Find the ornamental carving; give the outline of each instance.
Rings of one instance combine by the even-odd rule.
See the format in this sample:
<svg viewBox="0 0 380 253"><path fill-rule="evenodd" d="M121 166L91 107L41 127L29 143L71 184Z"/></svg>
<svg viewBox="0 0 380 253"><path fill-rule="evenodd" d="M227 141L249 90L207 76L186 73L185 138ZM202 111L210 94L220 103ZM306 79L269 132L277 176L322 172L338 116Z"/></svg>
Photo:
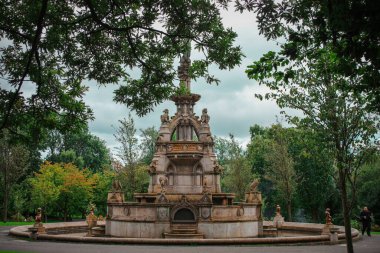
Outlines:
<svg viewBox="0 0 380 253"><path fill-rule="evenodd" d="M201 210L201 217L204 219L208 219L211 215L211 208L209 207L202 207Z"/></svg>

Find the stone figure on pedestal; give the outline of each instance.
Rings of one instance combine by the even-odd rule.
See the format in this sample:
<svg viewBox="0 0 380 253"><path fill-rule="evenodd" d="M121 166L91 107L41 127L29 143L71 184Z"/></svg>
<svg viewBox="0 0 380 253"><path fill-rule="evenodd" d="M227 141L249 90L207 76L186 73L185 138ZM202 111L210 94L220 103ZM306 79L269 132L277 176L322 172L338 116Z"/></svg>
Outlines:
<svg viewBox="0 0 380 253"><path fill-rule="evenodd" d="M161 192L164 193L165 193L166 189L166 185L168 184L168 178L166 176L162 176L159 178L159 182L161 187Z"/></svg>
<svg viewBox="0 0 380 253"><path fill-rule="evenodd" d="M163 111L163 115L161 115L161 122L162 124L166 124L169 123L170 119L169 118L169 111L170 110L166 109Z"/></svg>
<svg viewBox="0 0 380 253"><path fill-rule="evenodd" d="M207 112L207 108L204 108L202 111L201 119L201 123L204 124L208 124L210 120L210 117Z"/></svg>

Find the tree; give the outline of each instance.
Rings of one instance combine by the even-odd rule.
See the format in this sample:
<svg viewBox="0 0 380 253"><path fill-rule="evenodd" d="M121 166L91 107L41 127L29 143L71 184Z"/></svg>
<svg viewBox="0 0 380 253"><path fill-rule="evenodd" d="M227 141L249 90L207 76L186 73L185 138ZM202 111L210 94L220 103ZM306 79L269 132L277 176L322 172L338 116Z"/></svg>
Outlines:
<svg viewBox="0 0 380 253"><path fill-rule="evenodd" d="M336 73L349 78L355 78L356 82L346 85L345 89L351 92L360 93L368 102L365 109L380 112L380 86L378 81L380 77L380 32L378 28L380 24L380 19L378 15L380 8L379 0L368 0L364 1L350 0L341 1L337 0L320 1L298 0L282 0L278 1L270 0L254 0L252 1L239 1L238 7L239 11L248 10L256 12L259 31L268 39L285 38L282 51L289 59L295 59L303 56L306 52L310 52L322 45L329 45L329 49L339 59L334 68Z"/></svg>
<svg viewBox="0 0 380 253"><path fill-rule="evenodd" d="M104 216L107 212L107 201L108 193L112 187L112 181L115 177L115 171L106 169L102 171L98 172L93 175L94 184L93 195L92 203L95 204L98 214L100 214Z"/></svg>
<svg viewBox="0 0 380 253"><path fill-rule="evenodd" d="M148 165L142 163L142 151L140 148L142 147L138 140L136 136L136 130L133 118L130 113L127 119L119 120L120 126L116 129L116 133L114 135L116 139L121 145L118 149L118 156L122 163L122 165L119 171L117 171L119 177L126 188L125 192L128 199L132 199L135 192L140 191L146 191L149 178L147 171L148 169Z"/></svg>
<svg viewBox="0 0 380 253"><path fill-rule="evenodd" d="M297 176L296 172L294 168L294 162L292 158L289 154L287 144L281 129L280 130L275 137L274 141L270 144L269 148L269 152L266 154L265 159L268 165L265 171L265 177L271 181L276 189L278 193L280 198L285 200L286 206L287 208L288 220L292 222L292 202L297 189Z"/></svg>
<svg viewBox="0 0 380 253"><path fill-rule="evenodd" d="M62 163L53 164L48 162L45 162L37 173L29 180L32 190L32 201L35 207L43 207L45 214L52 214L54 211L62 213L65 222L71 214L83 214L92 198L93 188L95 184L91 174L88 170L80 170L74 165L70 163L66 164Z"/></svg>
<svg viewBox="0 0 380 253"><path fill-rule="evenodd" d="M8 219L8 213L9 195L12 188L24 174L27 168L29 160L29 156L28 152L26 148L20 145L12 143L9 143L9 141L7 133L4 133L4 137L0 139L0 162L1 176L3 196L3 220L5 223Z"/></svg>
<svg viewBox="0 0 380 253"><path fill-rule="evenodd" d="M153 127L149 127L145 129L140 129L141 135L140 134L141 140L141 145L140 150L141 148L143 156L142 160L146 165L150 164L153 158L155 151L155 147L156 141L159 135L158 136L158 131L156 130L154 126Z"/></svg>
<svg viewBox="0 0 380 253"><path fill-rule="evenodd" d="M338 177L338 184L342 204L348 252L353 253L350 218L352 204L348 199L349 190L352 195L349 199L355 201L357 174L369 147L373 144L373 137L378 131L378 115L367 113L366 108L368 104L366 98L359 93L352 92L347 88L362 80L358 77L347 78L338 71L342 60L331 50L329 45L314 45L314 51L303 51L296 56L289 57L287 50L286 43L279 53L270 52L266 54L258 61L253 63L246 71L249 77L258 80L260 84L264 84L272 90L265 95L265 99L275 99L277 104L282 108L290 108L300 110L303 114L302 118L287 115L290 122L298 126L305 126L309 128L323 136L324 142L333 155ZM263 95L257 94L262 100ZM347 183L352 187L347 189Z"/></svg>
<svg viewBox="0 0 380 253"><path fill-rule="evenodd" d="M380 211L380 149L374 156L365 163L361 169L360 173L358 176L358 200L360 207L367 206L374 214L376 223L379 224Z"/></svg>
<svg viewBox="0 0 380 253"><path fill-rule="evenodd" d="M57 131L49 131L46 146L48 150L48 155L46 160L59 163L74 163L79 168L87 168L93 172L97 172L106 168L110 168L111 162L110 154L105 142L96 136L90 133L87 128L80 131L62 134Z"/></svg>
<svg viewBox="0 0 380 253"><path fill-rule="evenodd" d="M326 205L333 200L335 200L332 195L336 194L334 179L334 163L333 156L328 148L323 145L323 138L313 131L309 129L292 128L288 128L286 132L288 143L288 151L294 161L294 168L298 176L297 199L301 206L299 207L304 209L313 222L317 223L323 221ZM328 206L331 208L334 206Z"/></svg>
<svg viewBox="0 0 380 253"><path fill-rule="evenodd" d="M206 0L188 1L139 1L135 0L126 2L114 0L53 1L40 0L33 3L2 1L0 5L0 38L8 43L1 45L0 76L7 84L0 91L0 130L5 128L15 133L27 133L31 130L40 132L46 129L57 129L61 131L68 131L92 118L92 113L83 100L83 96L87 89L83 84L83 80L94 80L101 84L122 83L115 93L115 101L126 104L140 115L147 113L158 103L170 97L177 89L173 82L175 78L174 60L182 53L189 51L189 44L192 43L194 48L203 53L204 57L194 61L190 72L193 79L204 75L207 82L217 82L217 79L208 73L208 66L214 62L221 69L229 69L239 64L242 57L240 47L232 45L237 35L232 29L223 27L218 7L225 4ZM22 93L26 82L36 89L29 97ZM140 75L137 79L131 78L131 71L137 69L141 70Z"/></svg>
<svg viewBox="0 0 380 253"><path fill-rule="evenodd" d="M310 217L313 222L320 222L325 210L327 204L333 200L332 196L335 192L335 187L333 179L333 160L331 156L331 152L324 146L321 137L312 130L305 128L284 127L278 123L268 127L263 127L256 125L250 127L251 139L247 147L247 156L252 166L252 171L260 177L260 183L259 187L265 197L267 209L263 209L265 216L269 218L274 216L274 207L277 203L286 207L286 197L282 196L285 191L277 188L267 175L270 174L271 167L270 159L275 160L273 149L274 143L280 138L282 144L287 151L286 159L292 159L294 164L294 171L296 175L296 192L293 192L292 203L292 210L305 210L306 219ZM293 215L293 220L297 220L298 217ZM284 180L282 177L278 180Z"/></svg>
<svg viewBox="0 0 380 253"><path fill-rule="evenodd" d="M236 193L236 199L242 201L245 197L245 193L248 189L249 185L253 178L253 174L251 172L251 166L245 155L245 153L238 142L237 142L231 133L229 139L219 138L215 138L215 149L220 163L223 167L222 187L227 191Z"/></svg>

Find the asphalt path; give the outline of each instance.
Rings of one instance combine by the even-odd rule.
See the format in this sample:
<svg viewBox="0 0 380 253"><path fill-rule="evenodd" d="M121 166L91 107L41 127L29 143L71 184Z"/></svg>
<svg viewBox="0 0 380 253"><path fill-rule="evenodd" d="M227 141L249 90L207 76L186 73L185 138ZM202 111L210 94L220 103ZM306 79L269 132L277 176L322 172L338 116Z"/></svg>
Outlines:
<svg viewBox="0 0 380 253"><path fill-rule="evenodd" d="M346 244L330 245L305 245L299 246L295 245L285 246L271 246L267 245L259 246L256 245L252 246L247 245L237 246L171 246L149 245L127 245L105 244L76 243L66 242L38 241L33 241L10 236L8 234L10 227L0 227L0 253L4 250L12 251L16 251L24 253L65 253L69 252L74 253L111 253L115 252L132 253L195 253L254 253L346 253ZM380 253L380 235L374 235L370 237L365 236L360 240L354 243L354 253Z"/></svg>

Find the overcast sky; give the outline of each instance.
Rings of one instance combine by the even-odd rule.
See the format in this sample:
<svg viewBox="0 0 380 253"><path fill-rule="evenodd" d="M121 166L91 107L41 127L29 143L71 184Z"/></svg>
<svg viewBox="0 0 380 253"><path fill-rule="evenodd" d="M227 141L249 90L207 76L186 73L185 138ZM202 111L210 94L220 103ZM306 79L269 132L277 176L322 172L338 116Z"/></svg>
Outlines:
<svg viewBox="0 0 380 253"><path fill-rule="evenodd" d="M209 85L202 78L192 82L191 91L201 95L201 99L194 108L195 114L200 115L203 108L207 108L211 118L210 123L212 134L221 137L227 137L231 132L244 146L248 143L250 126L257 124L264 126L268 126L276 122L276 115L279 115L280 110L273 101L260 101L254 97L255 93L264 93L267 89L248 79L244 71L254 60L258 60L262 55L270 50L278 50L278 44L273 41L267 41L264 37L259 35L255 21L254 13L235 13L232 9L228 11L221 11L225 27L232 27L238 35L235 45L240 45L245 56L240 66L230 71L221 71L216 68L210 68L210 73L216 76L220 81L219 85ZM119 86L111 85L99 87L96 82L88 81L84 84L90 88L85 97L85 101L93 110L95 119L89 123L90 131L95 135L106 141L108 147L114 152L114 148L117 144L113 135L118 124L118 120L128 117L129 110L126 106L113 102L113 92ZM154 111L141 118L137 117L132 111L137 129L143 129L154 126L158 129L160 125L160 116L165 108L169 109L170 116L174 115L176 105L171 101L167 101L156 107ZM22 91L26 94L35 92L35 86L25 84ZM4 81L0 79L1 86L9 86ZM193 59L197 56L197 52L192 52ZM0 43L7 43L5 40Z"/></svg>
<svg viewBox="0 0 380 253"><path fill-rule="evenodd" d="M238 33L236 44L240 45L245 56L240 66L230 71L221 71L216 68L210 70L211 74L217 76L220 81L220 85L208 85L202 78L192 82L192 92L201 95L201 99L196 105L194 110L198 116L203 108L207 108L211 118L210 124L213 135L221 137L227 137L231 132L244 145L249 141L249 127L255 124L268 126L276 122L276 115L279 115L280 110L273 101L260 101L254 97L254 93L265 92L265 88L259 85L254 81L248 79L245 73L246 66L258 59L265 53L270 50L276 50L278 47L274 41L267 41L264 37L259 35L255 21L255 17L253 13L236 13L232 11L222 11L223 20L226 27L232 27L234 31ZM114 127L118 127L118 120L128 116L129 111L127 107L113 102L113 91L118 86L99 87L94 83L88 83L89 91L84 99L94 112L95 120L90 123L90 129L92 133L98 136L106 141L109 148L113 149L117 144L113 136L115 131ZM175 104L171 101L167 101L156 107L154 111L141 118L138 117L133 113L137 129L144 129L151 126L155 126L157 130L160 125L160 116L165 108L169 108L169 112L172 116L175 111Z"/></svg>

